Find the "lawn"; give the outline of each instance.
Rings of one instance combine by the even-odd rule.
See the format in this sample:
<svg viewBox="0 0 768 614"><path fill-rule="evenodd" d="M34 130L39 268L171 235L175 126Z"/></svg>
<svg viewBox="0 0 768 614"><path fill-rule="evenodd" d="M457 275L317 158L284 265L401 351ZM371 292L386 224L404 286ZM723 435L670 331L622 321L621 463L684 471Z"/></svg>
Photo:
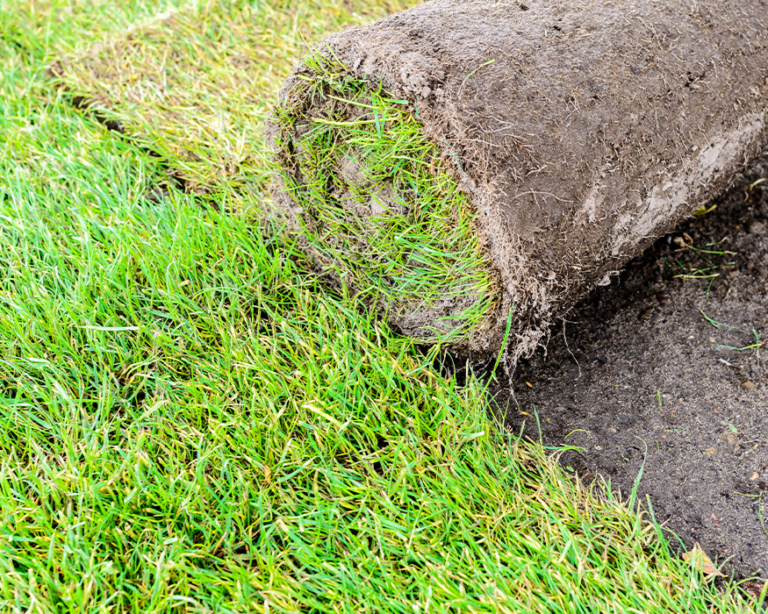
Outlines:
<svg viewBox="0 0 768 614"><path fill-rule="evenodd" d="M462 386L435 368L436 351L425 353L393 332L347 290L331 285L267 206L268 157L257 129L306 40L349 23L363 23L399 6L340 1L177 3L122 1L0 0L0 588L0 612L742 612L754 607L732 582L715 585L670 550L660 528L607 493L583 486L560 468L550 451L503 430L489 416L484 381L472 378ZM209 10L208 47L221 44L230 20L258 32L248 96L214 98L205 84L182 100L186 113L143 113L158 101L138 97L121 117L125 134L108 130L94 114L75 108L71 94L52 83L49 66L67 57L82 57L95 44L158 28L158 16L172 9L182 16ZM214 130L217 104L249 122ZM185 35L180 62L200 58L194 26Z"/></svg>

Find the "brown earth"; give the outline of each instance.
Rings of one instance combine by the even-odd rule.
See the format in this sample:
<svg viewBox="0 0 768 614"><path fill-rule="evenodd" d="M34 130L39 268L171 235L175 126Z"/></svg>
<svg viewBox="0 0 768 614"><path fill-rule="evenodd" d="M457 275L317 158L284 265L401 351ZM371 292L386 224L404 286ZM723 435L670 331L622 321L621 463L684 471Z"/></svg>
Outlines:
<svg viewBox="0 0 768 614"><path fill-rule="evenodd" d="M546 350L519 364L513 380L514 395L508 384L494 391L508 426L550 446L577 446L561 455L562 463L590 481L600 474L628 498L644 463L637 500L650 499L656 519L678 534L687 549L696 542L727 571L744 578L754 573L768 574L768 345L757 345L768 340L768 161L766 157L702 218L697 218L652 245L642 256L630 262L608 288L598 288L560 321ZM686 279L679 276L698 270L698 275L719 275L712 278Z"/></svg>

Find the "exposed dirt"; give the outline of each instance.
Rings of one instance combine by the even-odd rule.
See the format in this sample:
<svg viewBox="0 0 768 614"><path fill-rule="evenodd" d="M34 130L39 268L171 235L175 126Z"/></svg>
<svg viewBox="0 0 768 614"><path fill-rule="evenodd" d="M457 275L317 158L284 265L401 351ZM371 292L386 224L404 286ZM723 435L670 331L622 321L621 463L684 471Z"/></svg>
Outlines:
<svg viewBox="0 0 768 614"><path fill-rule="evenodd" d="M768 345L754 346L768 338L768 158L763 161L708 213L660 240L627 266L610 287L600 288L570 312L553 333L547 351L517 366L512 396L509 387L496 390L496 398L510 427L552 446L575 445L581 450L562 453L562 463L589 479L601 474L627 498L645 461L637 498L644 503L649 496L657 520L672 529L689 548L697 541L727 571L744 578L756 572L768 576ZM713 278L683 279L679 275L710 267L697 275L719 275Z"/></svg>

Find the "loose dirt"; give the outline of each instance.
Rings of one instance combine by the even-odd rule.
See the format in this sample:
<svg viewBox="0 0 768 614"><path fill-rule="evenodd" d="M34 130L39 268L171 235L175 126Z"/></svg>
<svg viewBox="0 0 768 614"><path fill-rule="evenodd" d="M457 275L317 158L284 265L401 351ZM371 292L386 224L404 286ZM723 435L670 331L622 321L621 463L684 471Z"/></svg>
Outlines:
<svg viewBox="0 0 768 614"><path fill-rule="evenodd" d="M494 391L508 426L550 446L579 447L561 454L562 463L589 481L601 474L627 498L642 468L637 499L647 507L649 498L655 517L678 535L687 549L697 542L725 571L744 577L768 570L768 345L756 345L768 340L768 157L717 203L717 208L656 242L649 250L628 265L609 287L599 288L572 310L553 332L547 350L518 365L512 390L508 385Z"/></svg>

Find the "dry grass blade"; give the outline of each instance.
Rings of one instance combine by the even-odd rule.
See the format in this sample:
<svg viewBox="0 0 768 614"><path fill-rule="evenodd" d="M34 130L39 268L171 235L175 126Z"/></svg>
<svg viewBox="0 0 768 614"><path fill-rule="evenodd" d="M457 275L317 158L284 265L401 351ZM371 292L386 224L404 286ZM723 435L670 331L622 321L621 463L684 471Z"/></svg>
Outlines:
<svg viewBox="0 0 768 614"><path fill-rule="evenodd" d="M690 562L693 567L702 573L707 577L723 576L723 575L711 560L698 543L696 543L691 551L687 552L682 555L684 560Z"/></svg>

